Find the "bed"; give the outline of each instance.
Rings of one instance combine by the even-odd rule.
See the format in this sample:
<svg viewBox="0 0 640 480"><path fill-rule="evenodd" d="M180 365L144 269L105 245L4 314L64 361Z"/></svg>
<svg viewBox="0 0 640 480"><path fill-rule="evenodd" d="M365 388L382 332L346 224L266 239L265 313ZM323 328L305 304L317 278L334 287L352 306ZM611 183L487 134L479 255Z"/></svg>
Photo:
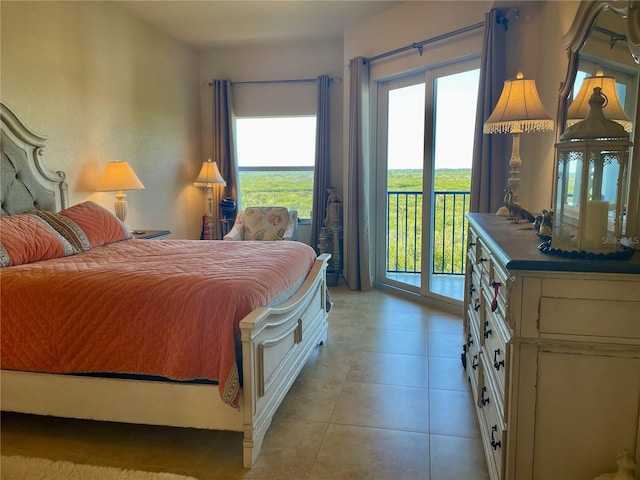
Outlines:
<svg viewBox="0 0 640 480"><path fill-rule="evenodd" d="M38 240L39 257L30 250L11 249L13 257L0 249L2 292L2 368L0 372L1 410L84 419L238 431L243 431L243 463L248 469L254 464L272 418L313 349L326 340L329 302L326 286L327 255L316 256L311 248L298 242L240 242L131 239L127 228L105 209L88 201L70 207L64 172L50 172L44 164L45 138L29 130L6 104L1 104L2 156L1 194L3 238L10 239L8 232L25 228Z"/></svg>

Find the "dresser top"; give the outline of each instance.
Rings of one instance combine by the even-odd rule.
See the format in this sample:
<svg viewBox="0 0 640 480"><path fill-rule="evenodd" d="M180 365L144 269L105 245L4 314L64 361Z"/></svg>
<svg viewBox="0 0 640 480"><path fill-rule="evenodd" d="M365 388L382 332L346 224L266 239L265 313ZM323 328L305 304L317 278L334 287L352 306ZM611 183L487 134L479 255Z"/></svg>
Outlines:
<svg viewBox="0 0 640 480"><path fill-rule="evenodd" d="M466 216L470 224L494 252L507 269L516 270L556 271L607 273L640 274L640 251L635 251L631 258L620 260L594 260L564 257L542 253L537 246L543 242L536 235L533 228L533 224L523 220L518 224L514 224L504 217L486 213L471 213Z"/></svg>

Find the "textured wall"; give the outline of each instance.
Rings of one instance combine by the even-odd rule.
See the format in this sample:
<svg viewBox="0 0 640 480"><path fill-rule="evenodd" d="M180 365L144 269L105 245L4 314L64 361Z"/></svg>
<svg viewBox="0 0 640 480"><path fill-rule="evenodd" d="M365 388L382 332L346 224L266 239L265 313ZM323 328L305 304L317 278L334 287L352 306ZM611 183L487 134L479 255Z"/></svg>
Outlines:
<svg viewBox="0 0 640 480"><path fill-rule="evenodd" d="M35 131L48 136L46 161L50 169L66 171L71 203L90 199L112 209L113 194L94 192L94 186L106 162L119 159L128 161L146 186L145 190L128 192L129 208L128 224L134 228L170 228L174 237L198 238L200 230L199 216L204 210L203 192L192 185L202 160L197 56L189 49L131 17L115 4L108 2L1 2L1 98Z"/></svg>

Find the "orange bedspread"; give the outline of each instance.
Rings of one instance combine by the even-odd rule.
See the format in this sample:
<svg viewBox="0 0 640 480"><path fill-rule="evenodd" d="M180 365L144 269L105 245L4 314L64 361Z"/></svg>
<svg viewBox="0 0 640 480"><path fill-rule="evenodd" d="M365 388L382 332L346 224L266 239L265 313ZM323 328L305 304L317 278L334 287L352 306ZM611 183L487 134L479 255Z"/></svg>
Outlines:
<svg viewBox="0 0 640 480"><path fill-rule="evenodd" d="M161 241L129 240L100 247L74 256L5 268L1 273L1 369L58 373L105 372L158 375L176 380L217 379L223 401L234 407L239 406L240 386L236 357L240 320L257 307L265 305L305 279L317 254L309 246L296 242L241 242L170 240Z"/></svg>

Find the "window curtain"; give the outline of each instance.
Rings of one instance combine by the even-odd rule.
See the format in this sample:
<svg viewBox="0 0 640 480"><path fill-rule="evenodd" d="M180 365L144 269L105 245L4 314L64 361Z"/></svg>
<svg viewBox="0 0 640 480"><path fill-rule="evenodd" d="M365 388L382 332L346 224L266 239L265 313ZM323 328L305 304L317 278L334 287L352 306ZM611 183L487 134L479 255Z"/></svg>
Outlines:
<svg viewBox="0 0 640 480"><path fill-rule="evenodd" d="M483 123L490 115L498 100L503 88L505 77L505 49L506 39L505 29L498 22L498 18L503 16L500 11L494 9L486 14L485 29L481 59L481 67L480 74L472 167L470 202L470 212L494 213L503 205L504 193L508 168L508 160L505 154L507 140L510 140L510 135L497 134L491 135L483 134Z"/></svg>
<svg viewBox="0 0 640 480"><path fill-rule="evenodd" d="M330 186L330 103L329 90L331 79L329 75L320 75L317 80L317 105L316 138L315 158L311 230L311 246L317 249L318 241L318 236L323 225L326 204L328 195L327 190Z"/></svg>
<svg viewBox="0 0 640 480"><path fill-rule="evenodd" d="M347 177L348 186L345 207L345 220L344 224L345 240L345 270L347 287L352 290L372 290L372 269L370 257L370 241L371 237L369 213L370 185L369 115L369 68L362 57L357 57L349 61L350 80L348 142Z"/></svg>
<svg viewBox="0 0 640 480"><path fill-rule="evenodd" d="M217 163L221 173L226 182L226 188L215 188L213 193L215 230L214 239L222 239L222 229L220 207L220 202L223 197L232 197L240 209L239 187L238 182L239 176L237 162L234 149L233 122L233 107L231 89L231 82L226 80L212 80L213 105L212 160Z"/></svg>

